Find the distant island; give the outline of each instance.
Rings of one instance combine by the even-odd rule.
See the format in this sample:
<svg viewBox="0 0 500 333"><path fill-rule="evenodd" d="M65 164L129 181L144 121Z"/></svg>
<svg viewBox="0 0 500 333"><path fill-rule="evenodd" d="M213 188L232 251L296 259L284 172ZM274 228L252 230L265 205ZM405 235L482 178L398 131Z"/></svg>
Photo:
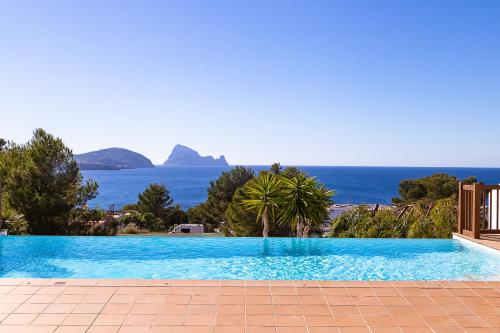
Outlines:
<svg viewBox="0 0 500 333"><path fill-rule="evenodd" d="M141 154L122 148L110 148L106 149L103 149L73 156L82 170L117 170L124 169L147 168L153 168L154 166L150 160Z"/></svg>
<svg viewBox="0 0 500 333"><path fill-rule="evenodd" d="M178 144L174 148L167 160L164 162L163 166L170 167L183 167L188 166L195 167L218 166L229 166L223 155L216 159L211 156L202 156L194 150L188 147Z"/></svg>

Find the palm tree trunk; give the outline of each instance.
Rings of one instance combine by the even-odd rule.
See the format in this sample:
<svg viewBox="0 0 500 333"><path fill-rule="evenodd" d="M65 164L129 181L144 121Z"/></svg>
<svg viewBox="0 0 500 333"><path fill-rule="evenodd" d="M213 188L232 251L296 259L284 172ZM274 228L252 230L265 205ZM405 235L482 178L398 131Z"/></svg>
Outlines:
<svg viewBox="0 0 500 333"><path fill-rule="evenodd" d="M303 223L302 218L299 217L297 221L297 237L301 238L302 236L303 238Z"/></svg>
<svg viewBox="0 0 500 333"><path fill-rule="evenodd" d="M308 238L309 236L310 226L310 222L306 221L303 229L302 238Z"/></svg>
<svg viewBox="0 0 500 333"><path fill-rule="evenodd" d="M264 238L267 238L269 233L269 217L267 207L266 207L263 212L262 217L263 228L263 232L262 234Z"/></svg>

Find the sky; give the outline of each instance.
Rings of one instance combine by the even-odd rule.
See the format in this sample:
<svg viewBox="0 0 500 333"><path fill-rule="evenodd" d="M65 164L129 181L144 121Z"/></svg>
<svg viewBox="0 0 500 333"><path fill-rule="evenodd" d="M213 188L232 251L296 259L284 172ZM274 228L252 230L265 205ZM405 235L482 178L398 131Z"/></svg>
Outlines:
<svg viewBox="0 0 500 333"><path fill-rule="evenodd" d="M29 140L33 129L41 127L61 138L76 154L111 147L124 147L141 153L156 163L163 163L176 143L192 147L203 155L225 155L230 164L262 165L277 162L288 165L447 166L500 167L500 1L494 0L398 0L331 0L327 1L231 0L104 1L0 0L0 136L20 143Z"/></svg>

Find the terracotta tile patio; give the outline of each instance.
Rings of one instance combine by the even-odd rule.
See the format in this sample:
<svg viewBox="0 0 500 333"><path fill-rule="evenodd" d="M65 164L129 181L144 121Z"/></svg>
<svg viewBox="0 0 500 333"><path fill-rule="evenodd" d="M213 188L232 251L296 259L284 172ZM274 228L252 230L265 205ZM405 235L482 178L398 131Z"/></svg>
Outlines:
<svg viewBox="0 0 500 333"><path fill-rule="evenodd" d="M270 332L274 333L387 332L436 332L441 333L464 332L500 332L500 282L462 281L292 281L207 281L185 280L95 280L51 279L0 279L0 332L80 332L97 333L120 332L237 333Z"/></svg>

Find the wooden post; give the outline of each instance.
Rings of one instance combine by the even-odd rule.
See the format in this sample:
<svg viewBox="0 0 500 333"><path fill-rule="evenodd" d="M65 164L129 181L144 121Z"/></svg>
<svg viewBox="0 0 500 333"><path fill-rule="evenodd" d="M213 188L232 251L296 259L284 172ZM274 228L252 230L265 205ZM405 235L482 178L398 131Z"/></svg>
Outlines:
<svg viewBox="0 0 500 333"><path fill-rule="evenodd" d="M473 185L472 216L472 228L473 238L478 239L480 238L480 214L481 202L481 198L483 187L483 185L479 183L474 183Z"/></svg>
<svg viewBox="0 0 500 333"><path fill-rule="evenodd" d="M463 191L462 182L459 182L458 200L458 204L457 215L458 228L457 230L459 234L463 234L464 222L463 220L465 215L464 212L465 207L464 206L464 198Z"/></svg>

